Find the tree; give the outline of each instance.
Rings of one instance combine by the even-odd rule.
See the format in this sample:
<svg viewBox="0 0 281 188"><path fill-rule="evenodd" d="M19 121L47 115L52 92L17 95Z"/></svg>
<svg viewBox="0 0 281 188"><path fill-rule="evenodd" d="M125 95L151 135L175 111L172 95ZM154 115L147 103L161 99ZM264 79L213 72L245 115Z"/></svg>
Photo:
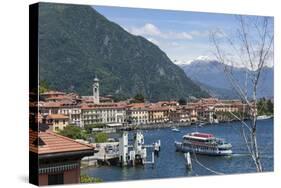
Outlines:
<svg viewBox="0 0 281 188"><path fill-rule="evenodd" d="M48 83L44 80L40 80L39 85L39 93L41 94L48 91L50 89Z"/></svg>
<svg viewBox="0 0 281 188"><path fill-rule="evenodd" d="M70 126L67 126L62 130L58 133L61 135L68 137L72 139L86 139L86 135L81 128L73 125L68 125Z"/></svg>
<svg viewBox="0 0 281 188"><path fill-rule="evenodd" d="M136 94L134 97L134 101L132 102L137 103L143 103L145 100L143 95L139 93L140 94Z"/></svg>
<svg viewBox="0 0 281 188"><path fill-rule="evenodd" d="M238 26L233 36L229 36L220 30L212 31L210 34L210 38L215 50L214 54L218 61L224 65L224 70L226 77L231 84L234 90L239 96L244 104L246 105L249 110L250 119L250 123L246 122L242 119L234 115L234 117L241 121L242 128L241 132L245 141L248 150L255 164L257 172L263 171L257 139L256 132L257 134L257 89L261 74L263 69L268 62L272 60L273 50L273 22L267 17L251 17L237 16ZM233 74L231 69L234 65L245 67L245 83L239 83ZM249 84L251 91L247 90Z"/></svg>
<svg viewBox="0 0 281 188"><path fill-rule="evenodd" d="M268 100L267 103L267 107L268 113L272 115L274 112L274 106L271 100Z"/></svg>
<svg viewBox="0 0 281 188"><path fill-rule="evenodd" d="M85 125L84 128L87 133L90 134L92 133L92 129L95 128L103 128L107 125L100 123L97 124Z"/></svg>
<svg viewBox="0 0 281 188"><path fill-rule="evenodd" d="M95 142L98 143L102 143L107 141L108 137L108 135L106 133L102 132L98 133L96 133L95 136Z"/></svg>
<svg viewBox="0 0 281 188"><path fill-rule="evenodd" d="M186 105L187 104L187 100L183 98L182 98L178 100L179 105Z"/></svg>

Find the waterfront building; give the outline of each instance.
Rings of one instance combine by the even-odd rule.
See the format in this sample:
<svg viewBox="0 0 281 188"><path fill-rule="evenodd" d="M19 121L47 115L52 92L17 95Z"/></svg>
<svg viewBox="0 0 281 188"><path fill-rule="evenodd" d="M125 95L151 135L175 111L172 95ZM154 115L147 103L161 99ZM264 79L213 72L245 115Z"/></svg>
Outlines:
<svg viewBox="0 0 281 188"><path fill-rule="evenodd" d="M82 126L81 119L81 109L80 104L77 104L72 101L67 101L69 102L41 102L40 109L39 107L39 112L45 117L52 114L60 114L68 117L68 123L71 124L76 125L81 127Z"/></svg>
<svg viewBox="0 0 281 188"><path fill-rule="evenodd" d="M225 100L220 102L219 104L215 105L215 113L219 121L230 121L237 118L233 115L234 114L239 117L245 119L243 118L248 118L250 110L248 106L240 101L238 100Z"/></svg>
<svg viewBox="0 0 281 188"><path fill-rule="evenodd" d="M215 107L215 112L238 112L239 110L239 108L240 106L236 104L230 103L219 103L221 104L216 104Z"/></svg>
<svg viewBox="0 0 281 188"><path fill-rule="evenodd" d="M58 110L58 114L60 114L64 115L68 117L68 120L69 124L75 125L81 127L82 127L81 118L81 109L80 104L67 103L63 103Z"/></svg>
<svg viewBox="0 0 281 188"><path fill-rule="evenodd" d="M59 110L61 107L62 106L60 102L48 102L40 101L39 104L39 112L44 116L46 116L50 114L58 114Z"/></svg>
<svg viewBox="0 0 281 188"><path fill-rule="evenodd" d="M79 143L69 138L62 136L50 131L42 130L38 132L31 129L29 129L29 151L30 161L33 165L30 166L30 171L35 172L34 176L30 177L34 183L40 186L47 185L63 184L67 184L80 183L80 162L83 157L88 156L92 156L94 153L94 149L90 146L85 144Z"/></svg>
<svg viewBox="0 0 281 188"><path fill-rule="evenodd" d="M197 107L198 119L198 120L202 121L206 121L210 123L213 123L214 121L214 106L207 104L203 104L205 105L200 105Z"/></svg>
<svg viewBox="0 0 281 188"><path fill-rule="evenodd" d="M169 115L169 120L172 122L189 122L190 120L190 116L189 111L188 111L181 107L176 107L178 108L174 108L170 110Z"/></svg>
<svg viewBox="0 0 281 188"><path fill-rule="evenodd" d="M136 103L128 105L127 113L127 117L129 124L139 125L146 124L149 122L148 107L145 103Z"/></svg>
<svg viewBox="0 0 281 188"><path fill-rule="evenodd" d="M101 104L81 106L82 120L82 122L83 126L88 125L94 124L98 124L103 123L101 124L114 123L119 123L123 124L125 121L126 117L126 113L125 106L119 105L116 103L99 103Z"/></svg>
<svg viewBox="0 0 281 188"><path fill-rule="evenodd" d="M163 107L156 105L150 105L148 108L148 122L151 123L161 123L168 122L169 118L169 108L167 107Z"/></svg>
<svg viewBox="0 0 281 188"><path fill-rule="evenodd" d="M192 122L197 122L198 120L198 114L196 108L194 106L186 105L182 107L184 108L184 109L189 116L189 121Z"/></svg>
<svg viewBox="0 0 281 188"><path fill-rule="evenodd" d="M51 114L46 117L46 122L49 126L51 131L52 130L53 132L57 132L64 129L69 123L68 124L69 119L68 116L67 116L60 114Z"/></svg>

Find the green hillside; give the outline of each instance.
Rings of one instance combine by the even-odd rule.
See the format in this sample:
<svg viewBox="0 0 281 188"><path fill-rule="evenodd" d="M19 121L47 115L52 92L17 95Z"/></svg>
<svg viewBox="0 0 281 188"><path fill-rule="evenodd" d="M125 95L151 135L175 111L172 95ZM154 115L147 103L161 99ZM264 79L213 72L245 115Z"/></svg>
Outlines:
<svg viewBox="0 0 281 188"><path fill-rule="evenodd" d="M96 74L100 80L100 90L102 95L111 95L119 97L131 97L138 93L143 94L147 99L154 100L178 99L183 97L192 96L200 97L209 95L199 87L185 75L184 71L172 63L165 53L156 46L143 37L131 35L118 25L108 20L96 11L91 6L79 5L68 5L60 4L40 3L39 14L39 62L40 80L46 82L50 88L66 91L76 92L82 95L88 95L92 94L92 83Z"/></svg>

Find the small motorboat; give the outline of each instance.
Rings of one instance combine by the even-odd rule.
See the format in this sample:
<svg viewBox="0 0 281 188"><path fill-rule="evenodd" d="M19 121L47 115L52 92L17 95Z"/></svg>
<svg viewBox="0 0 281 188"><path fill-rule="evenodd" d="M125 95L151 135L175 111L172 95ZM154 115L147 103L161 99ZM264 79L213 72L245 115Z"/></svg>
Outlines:
<svg viewBox="0 0 281 188"><path fill-rule="evenodd" d="M180 130L178 128L174 127L171 129L173 132L179 132Z"/></svg>
<svg viewBox="0 0 281 188"><path fill-rule="evenodd" d="M272 117L273 116L262 115L261 116L257 116L257 120L262 120L271 119Z"/></svg>
<svg viewBox="0 0 281 188"><path fill-rule="evenodd" d="M202 122L197 125L200 127L202 127L207 124L203 122Z"/></svg>

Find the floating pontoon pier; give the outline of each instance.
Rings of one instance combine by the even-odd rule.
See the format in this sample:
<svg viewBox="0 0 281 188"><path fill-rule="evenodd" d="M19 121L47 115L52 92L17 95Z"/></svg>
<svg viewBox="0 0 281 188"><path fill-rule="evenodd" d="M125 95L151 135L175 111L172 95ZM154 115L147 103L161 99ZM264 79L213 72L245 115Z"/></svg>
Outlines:
<svg viewBox="0 0 281 188"><path fill-rule="evenodd" d="M160 140L150 145L144 145L144 136L141 131L135 132L133 136L132 143L129 144L129 138L128 132L124 131L119 139L119 142L112 142L102 143L96 144L97 151L94 156L83 159L88 164L114 165L127 166L143 165L150 164L154 165L155 161L155 156L158 157L159 155L161 144ZM149 161L147 156L147 152L148 148L151 148L151 160Z"/></svg>
<svg viewBox="0 0 281 188"><path fill-rule="evenodd" d="M128 132L124 131L119 141L119 162L121 166L126 166L131 165L133 166L137 165L154 164L155 160L154 159L154 155L158 156L160 151L161 142L159 140L151 145L145 145L144 142L144 137L141 131L138 131L134 134L133 139L133 144L129 146L128 139ZM153 148L152 154L151 161L147 161L147 148Z"/></svg>

